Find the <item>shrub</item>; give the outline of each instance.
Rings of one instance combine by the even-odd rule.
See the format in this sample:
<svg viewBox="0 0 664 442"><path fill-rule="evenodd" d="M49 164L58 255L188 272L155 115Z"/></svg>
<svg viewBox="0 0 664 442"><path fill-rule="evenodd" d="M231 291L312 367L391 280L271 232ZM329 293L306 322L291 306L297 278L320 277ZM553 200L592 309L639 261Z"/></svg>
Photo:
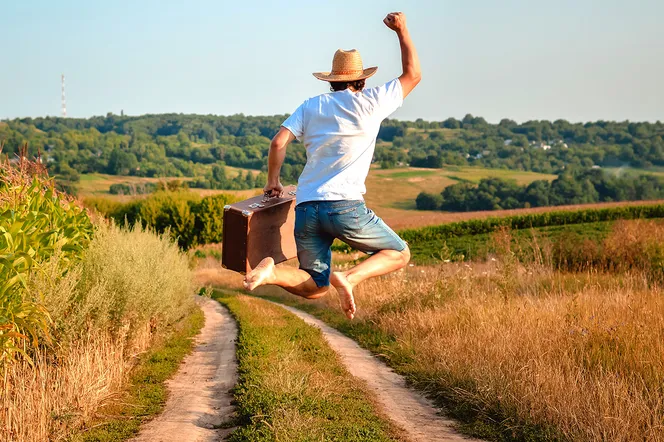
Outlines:
<svg viewBox="0 0 664 442"><path fill-rule="evenodd" d="M419 210L440 210L441 206L443 200L441 194L432 194L425 192L421 192L416 199L416 208Z"/></svg>
<svg viewBox="0 0 664 442"><path fill-rule="evenodd" d="M108 202L101 199L87 199L86 204L99 209L101 213L113 219L119 224L125 223L132 225L140 221L143 225L151 228L160 234L168 231L171 237L177 241L181 248L188 249L197 245L220 242L222 237L224 206L238 200L236 197L224 193L203 198L191 192L157 192L147 198L130 202L125 204Z"/></svg>

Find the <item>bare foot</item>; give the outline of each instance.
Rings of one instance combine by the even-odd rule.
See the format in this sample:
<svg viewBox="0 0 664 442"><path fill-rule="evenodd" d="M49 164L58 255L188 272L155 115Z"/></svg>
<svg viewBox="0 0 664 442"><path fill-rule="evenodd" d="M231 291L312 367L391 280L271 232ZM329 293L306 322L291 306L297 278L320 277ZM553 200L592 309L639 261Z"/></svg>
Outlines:
<svg viewBox="0 0 664 442"><path fill-rule="evenodd" d="M345 273L341 272L334 272L331 277L331 282L337 291L339 295L341 306L344 312L349 319L353 319L356 309L353 294L353 287L347 280Z"/></svg>
<svg viewBox="0 0 664 442"><path fill-rule="evenodd" d="M246 275L243 284L247 290L252 291L259 286L271 283L274 279L274 272L275 264L273 258L267 257L260 262L251 272Z"/></svg>

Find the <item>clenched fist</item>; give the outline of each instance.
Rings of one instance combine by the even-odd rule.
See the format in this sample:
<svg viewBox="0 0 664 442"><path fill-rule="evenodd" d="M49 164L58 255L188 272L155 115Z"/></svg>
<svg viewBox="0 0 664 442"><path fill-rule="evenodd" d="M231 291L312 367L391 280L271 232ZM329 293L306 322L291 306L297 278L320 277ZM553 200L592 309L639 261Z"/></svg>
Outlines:
<svg viewBox="0 0 664 442"><path fill-rule="evenodd" d="M395 12L387 14L383 21L387 27L398 33L406 30L406 17L404 13L400 12Z"/></svg>

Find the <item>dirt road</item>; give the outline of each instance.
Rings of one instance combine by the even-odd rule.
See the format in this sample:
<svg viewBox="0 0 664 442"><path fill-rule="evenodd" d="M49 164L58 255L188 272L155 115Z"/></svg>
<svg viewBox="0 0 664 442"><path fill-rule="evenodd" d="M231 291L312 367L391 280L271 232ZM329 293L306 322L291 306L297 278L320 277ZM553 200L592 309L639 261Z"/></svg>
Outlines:
<svg viewBox="0 0 664 442"><path fill-rule="evenodd" d="M317 319L297 309L281 304L277 304L303 319L306 323L320 328L333 350L339 354L346 368L352 375L365 381L368 387L375 395L385 415L402 428L409 440L420 442L468 441L472 440L461 435L453 429L454 422L438 415L435 408L430 401L413 390L406 387L405 379L378 360L369 352L361 347L354 341Z"/></svg>
<svg viewBox="0 0 664 442"><path fill-rule="evenodd" d="M217 302L208 298L197 299L205 315L205 324L198 337L195 349L184 361L174 378L167 382L169 396L164 412L156 418L143 426L139 435L132 440L136 442L166 442L170 441L205 442L219 441L232 430L219 428L227 421L233 412L229 390L234 386L236 379L235 341L237 334L237 328L235 322L227 310Z"/></svg>

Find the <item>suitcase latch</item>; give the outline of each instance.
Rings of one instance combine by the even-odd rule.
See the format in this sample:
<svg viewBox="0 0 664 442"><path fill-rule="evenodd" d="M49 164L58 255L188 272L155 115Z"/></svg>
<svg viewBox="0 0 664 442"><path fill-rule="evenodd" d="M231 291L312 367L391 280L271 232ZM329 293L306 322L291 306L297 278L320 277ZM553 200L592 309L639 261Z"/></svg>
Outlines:
<svg viewBox="0 0 664 442"><path fill-rule="evenodd" d="M263 205L265 204L256 203L252 203L254 204L250 204L249 207L249 208L253 209L266 207Z"/></svg>

